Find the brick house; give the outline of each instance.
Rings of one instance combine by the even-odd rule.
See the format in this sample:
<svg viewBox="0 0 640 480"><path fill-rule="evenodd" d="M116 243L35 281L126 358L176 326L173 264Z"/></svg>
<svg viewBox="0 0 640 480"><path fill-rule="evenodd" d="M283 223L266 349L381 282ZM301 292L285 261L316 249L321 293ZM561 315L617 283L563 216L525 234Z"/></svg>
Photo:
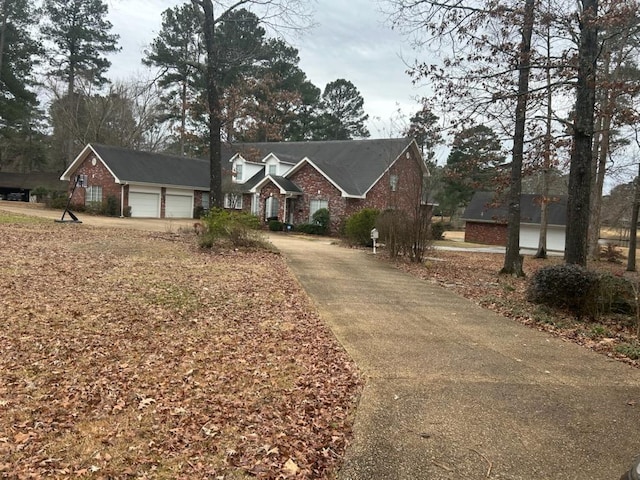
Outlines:
<svg viewBox="0 0 640 480"><path fill-rule="evenodd" d="M508 206L505 199L500 198L490 192L475 192L461 219L465 221L465 242L502 246L506 246L507 240L507 222ZM521 201L520 248L538 249L541 216L540 195L530 194L521 194ZM564 251L565 242L566 226L567 196L554 196L548 207L547 251Z"/></svg>
<svg viewBox="0 0 640 480"><path fill-rule="evenodd" d="M415 141L408 139L360 140L237 144L224 146L221 165L225 208L250 212L264 221L274 219L293 224L307 223L319 208L329 209L334 232L346 217L363 208L404 209L417 205L429 210L426 198L428 171ZM79 175L86 180L85 188L77 188L72 204L104 201L109 195L116 198L123 214L130 208L133 217L192 217L195 207L208 208L209 162L205 160L130 150L118 147L91 144L86 146L60 178L73 184Z"/></svg>

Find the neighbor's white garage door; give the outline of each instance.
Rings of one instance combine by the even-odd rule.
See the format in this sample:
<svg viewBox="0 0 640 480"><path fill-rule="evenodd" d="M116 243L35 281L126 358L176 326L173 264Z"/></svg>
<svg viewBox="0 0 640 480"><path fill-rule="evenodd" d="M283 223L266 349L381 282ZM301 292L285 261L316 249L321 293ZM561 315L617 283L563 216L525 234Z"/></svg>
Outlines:
<svg viewBox="0 0 640 480"><path fill-rule="evenodd" d="M165 199L165 217L170 218L193 218L193 197L186 195L166 194Z"/></svg>
<svg viewBox="0 0 640 480"><path fill-rule="evenodd" d="M160 193L129 192L129 204L131 208L131 217L144 217L157 218L161 215L159 214L160 198Z"/></svg>

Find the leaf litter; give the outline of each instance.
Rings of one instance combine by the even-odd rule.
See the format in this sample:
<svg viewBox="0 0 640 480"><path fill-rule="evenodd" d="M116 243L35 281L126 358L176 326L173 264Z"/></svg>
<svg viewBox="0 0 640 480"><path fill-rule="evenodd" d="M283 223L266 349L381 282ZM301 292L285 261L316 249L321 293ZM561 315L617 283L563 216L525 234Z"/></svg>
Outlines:
<svg viewBox="0 0 640 480"><path fill-rule="evenodd" d="M0 259L0 474L4 478L262 478L333 478L348 442L361 383L356 367L319 316L279 255L264 251L206 253L198 250L190 234L160 234L72 225L2 223L0 229L3 244Z"/></svg>

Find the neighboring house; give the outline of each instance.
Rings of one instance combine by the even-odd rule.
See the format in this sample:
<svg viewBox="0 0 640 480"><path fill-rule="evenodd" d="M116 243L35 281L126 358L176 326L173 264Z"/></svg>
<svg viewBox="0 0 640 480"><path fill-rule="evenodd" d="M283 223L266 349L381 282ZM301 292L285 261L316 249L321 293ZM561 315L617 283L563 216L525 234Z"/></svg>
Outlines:
<svg viewBox="0 0 640 480"><path fill-rule="evenodd" d="M22 173L0 172L0 200L14 199L24 201L37 201L32 192L37 189L42 188L48 191L63 192L67 189L67 182L62 182L59 178L59 174L55 173L42 172Z"/></svg>
<svg viewBox="0 0 640 480"><path fill-rule="evenodd" d="M497 199L495 194L490 192L476 192L461 219L465 221L465 242L505 246L507 242L507 225L508 205L506 199ZM521 200L520 248L537 249L539 241L541 210L540 203L541 195L523 194ZM548 206L547 251L564 251L565 245L567 201L567 196L554 196Z"/></svg>
<svg viewBox="0 0 640 480"><path fill-rule="evenodd" d="M319 208L329 209L334 232L346 217L363 208L405 208L416 203L428 210L426 191L428 172L415 141L407 139L367 140L237 144L224 146L222 160L224 207L253 213L263 221L274 219L293 224L308 223ZM195 207L208 208L209 162L205 160L135 151L114 147L89 144L78 156L60 178L73 183L79 174L87 181L86 188L78 188L72 203L84 203L104 200L110 195L118 198L123 213L130 207L132 216L153 217L191 217Z"/></svg>

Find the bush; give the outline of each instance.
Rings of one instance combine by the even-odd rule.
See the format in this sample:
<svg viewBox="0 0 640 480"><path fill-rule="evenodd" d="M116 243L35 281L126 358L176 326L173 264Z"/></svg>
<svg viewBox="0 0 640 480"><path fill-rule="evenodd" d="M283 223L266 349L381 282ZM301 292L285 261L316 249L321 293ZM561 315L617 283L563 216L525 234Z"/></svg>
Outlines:
<svg viewBox="0 0 640 480"><path fill-rule="evenodd" d="M426 253L431 246L432 242L429 217L418 212L409 212L402 210L387 210L379 215L376 223L379 231L381 240L385 245L389 255L393 258L404 256L412 262L423 262Z"/></svg>
<svg viewBox="0 0 640 480"><path fill-rule="evenodd" d="M259 233L260 223L257 217L244 212L232 212L221 209L213 209L202 219L206 227L205 232L199 236L201 247L210 248L217 244L222 245L226 243L233 247L259 247L264 246L264 240Z"/></svg>
<svg viewBox="0 0 640 480"><path fill-rule="evenodd" d="M530 302L568 309L579 318L586 314L597 316L594 301L597 297L599 277L596 273L577 265L564 264L540 268L532 277L527 288L527 298Z"/></svg>
<svg viewBox="0 0 640 480"><path fill-rule="evenodd" d="M48 200L44 203L49 207L55 209L63 209L66 207L68 200L68 195L61 192L53 193L46 199Z"/></svg>
<svg viewBox="0 0 640 480"><path fill-rule="evenodd" d="M380 212L377 209L365 208L353 214L346 220L345 229L345 234L348 240L353 244L367 246L371 244L371 230L375 227L378 216Z"/></svg>
<svg viewBox="0 0 640 480"><path fill-rule="evenodd" d="M102 211L101 213L107 216L113 216L111 217L119 216L120 212L120 208L119 201L115 196L109 195L106 200L102 205Z"/></svg>
<svg viewBox="0 0 640 480"><path fill-rule="evenodd" d="M431 238L434 240L442 240L444 236L444 233L446 229L446 227L445 223L441 222L437 222L435 223L431 223L430 229L431 233Z"/></svg>
<svg viewBox="0 0 640 480"><path fill-rule="evenodd" d="M36 197L37 202L40 203L46 200L49 195L49 190L43 186L39 186L35 188L30 192L31 195Z"/></svg>
<svg viewBox="0 0 640 480"><path fill-rule="evenodd" d="M283 229L283 223L277 220L270 220L268 223L268 227L270 231L282 231Z"/></svg>
<svg viewBox="0 0 640 480"><path fill-rule="evenodd" d="M200 205L199 205L195 207L194 206L193 218L198 219L199 219L206 215L206 212L204 208Z"/></svg>
<svg viewBox="0 0 640 480"><path fill-rule="evenodd" d="M295 227L295 231L308 234L317 235L323 235L324 231L322 226L315 224L300 224Z"/></svg>
<svg viewBox="0 0 640 480"><path fill-rule="evenodd" d="M608 273L602 273L599 278L596 298L598 313L602 314L607 313L613 313L630 314L635 311L635 297L632 284L625 278L612 275Z"/></svg>
<svg viewBox="0 0 640 480"><path fill-rule="evenodd" d="M312 220L313 224L318 225L321 229L321 234L325 234L329 233L330 225L330 217L329 210L325 208L321 208L315 212L312 216Z"/></svg>

